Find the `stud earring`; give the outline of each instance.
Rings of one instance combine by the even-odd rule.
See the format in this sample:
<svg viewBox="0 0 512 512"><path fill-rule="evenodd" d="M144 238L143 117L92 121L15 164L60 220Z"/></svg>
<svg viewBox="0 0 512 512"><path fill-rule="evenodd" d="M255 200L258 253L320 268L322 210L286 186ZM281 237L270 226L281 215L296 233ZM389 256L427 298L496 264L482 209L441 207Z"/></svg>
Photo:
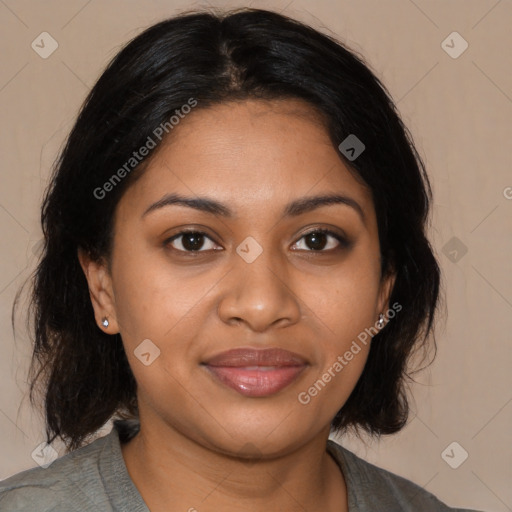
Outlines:
<svg viewBox="0 0 512 512"><path fill-rule="evenodd" d="M105 316L102 321L102 325L105 327L108 327L109 326L109 322L107 318Z"/></svg>
<svg viewBox="0 0 512 512"><path fill-rule="evenodd" d="M380 330L384 325L384 316L381 312L379 315L378 323L377 321L377 326Z"/></svg>

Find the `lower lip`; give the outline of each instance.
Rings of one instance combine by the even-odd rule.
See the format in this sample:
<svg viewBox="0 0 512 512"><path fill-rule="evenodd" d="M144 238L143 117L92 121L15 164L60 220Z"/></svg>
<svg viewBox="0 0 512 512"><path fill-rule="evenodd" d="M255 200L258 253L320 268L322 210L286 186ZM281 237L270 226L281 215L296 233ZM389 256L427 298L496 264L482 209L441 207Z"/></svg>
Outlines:
<svg viewBox="0 0 512 512"><path fill-rule="evenodd" d="M224 384L243 395L250 397L263 397L272 395L283 389L293 382L299 375L304 370L305 366L295 366L277 367L273 369L249 369L242 367L220 367L207 365L208 370Z"/></svg>

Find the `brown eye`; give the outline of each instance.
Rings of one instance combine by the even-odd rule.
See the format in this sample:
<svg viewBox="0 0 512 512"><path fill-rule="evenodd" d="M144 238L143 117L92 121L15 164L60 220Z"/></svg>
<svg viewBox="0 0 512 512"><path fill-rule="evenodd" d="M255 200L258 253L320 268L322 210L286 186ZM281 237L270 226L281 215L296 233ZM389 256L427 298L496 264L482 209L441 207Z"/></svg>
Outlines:
<svg viewBox="0 0 512 512"><path fill-rule="evenodd" d="M165 245L170 245L174 249L181 252L203 252L209 250L213 250L217 247L213 240L204 233L196 231L185 231L173 236L165 242Z"/></svg>
<svg viewBox="0 0 512 512"><path fill-rule="evenodd" d="M297 246L303 239L304 241L302 247L298 247L299 250L305 250L311 252L326 252L330 250L334 250L345 247L349 245L348 241L343 237L332 231L323 229L316 229L302 236L300 240L296 244Z"/></svg>
<svg viewBox="0 0 512 512"><path fill-rule="evenodd" d="M324 233L318 232L313 232L305 236L306 245L310 248L314 250L323 250L327 244L328 240L328 236Z"/></svg>

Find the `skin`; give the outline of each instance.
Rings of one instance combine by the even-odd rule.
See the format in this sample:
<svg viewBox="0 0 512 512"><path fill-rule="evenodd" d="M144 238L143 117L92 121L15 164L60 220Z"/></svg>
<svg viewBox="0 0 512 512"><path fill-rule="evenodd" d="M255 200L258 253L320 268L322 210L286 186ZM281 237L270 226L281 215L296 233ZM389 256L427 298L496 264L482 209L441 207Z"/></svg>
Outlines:
<svg viewBox="0 0 512 512"><path fill-rule="evenodd" d="M319 379L365 328L375 325L380 312L386 311L394 277L381 278L377 222L370 192L352 175L309 106L298 100L263 101L251 100L194 110L180 124L152 159L146 171L123 195L116 210L111 264L90 261L84 253L78 254L88 282L97 325L110 334L120 332L138 386L141 432L121 449L129 474L151 511L262 511L274 510L347 511L346 485L341 470L325 450L332 418L347 400L363 370L369 348L369 343L305 406L296 397ZM309 364L293 383L272 396L248 398L218 382L200 363L212 356L234 347L280 347L302 355ZM224 204L234 213L231 219L179 205L169 205L142 215L150 206L172 192L191 197L206 196ZM294 217L282 216L287 203L301 198L335 193L349 196L361 206L364 217L347 204L327 204ZM206 232L202 252L186 253L183 238L165 242L187 227ZM346 248L328 234L320 251L304 234L323 227L347 236L352 244ZM235 249L250 235L264 250L251 264L241 258ZM159 348L161 354L146 367L133 352L146 338ZM107 329L100 323L105 316L110 320Z"/></svg>

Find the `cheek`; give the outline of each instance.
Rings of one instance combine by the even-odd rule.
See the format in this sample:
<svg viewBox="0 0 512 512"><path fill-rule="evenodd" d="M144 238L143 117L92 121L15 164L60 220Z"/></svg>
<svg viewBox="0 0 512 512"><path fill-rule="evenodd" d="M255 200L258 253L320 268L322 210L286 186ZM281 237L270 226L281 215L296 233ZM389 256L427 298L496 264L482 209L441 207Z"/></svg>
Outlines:
<svg viewBox="0 0 512 512"><path fill-rule="evenodd" d="M345 403L357 382L365 366L371 342L371 329L378 319L375 314L379 284L379 269L375 260L355 253L353 258L347 260L345 265L340 267L318 282L318 286L303 288L301 294L309 308L312 321L316 326L315 355L316 363L310 379L305 383L298 401L309 407L311 412L320 417L331 417Z"/></svg>
<svg viewBox="0 0 512 512"><path fill-rule="evenodd" d="M326 422L331 420L347 401L358 381L365 367L371 343L371 337L368 328L376 324L367 303L372 304L372 296L359 296L362 302L358 302L353 294L348 302L343 294L343 300L331 302L330 315L324 315L325 326L316 337L315 357L316 363L312 368L309 376L299 391L297 398L298 402L303 405L309 417L321 418Z"/></svg>
<svg viewBox="0 0 512 512"><path fill-rule="evenodd" d="M360 251L355 253L342 265L336 268L318 280L316 286L303 286L300 292L312 315L317 317L329 335L329 341L323 348L328 352L343 350L344 346L366 328L376 323L377 317L376 311L378 299L380 277L377 259L362 256Z"/></svg>
<svg viewBox="0 0 512 512"><path fill-rule="evenodd" d="M123 258L118 261L118 266L113 271L114 291L116 299L116 312L123 340L131 346L147 338L154 340L172 339L172 331L197 315L196 306L205 292L205 279L186 279L183 269L171 268L163 253L156 254L132 251Z"/></svg>
<svg viewBox="0 0 512 512"><path fill-rule="evenodd" d="M200 272L191 277L189 270L175 266L171 267L164 254L141 254L131 251L113 268L113 280L115 284L116 310L121 335L129 362L139 387L150 402L164 396L180 401L180 392L190 385L191 372L196 371L209 332L203 327L215 309L213 301L216 293L208 294L208 290L215 291L215 285L223 275L217 272Z"/></svg>

